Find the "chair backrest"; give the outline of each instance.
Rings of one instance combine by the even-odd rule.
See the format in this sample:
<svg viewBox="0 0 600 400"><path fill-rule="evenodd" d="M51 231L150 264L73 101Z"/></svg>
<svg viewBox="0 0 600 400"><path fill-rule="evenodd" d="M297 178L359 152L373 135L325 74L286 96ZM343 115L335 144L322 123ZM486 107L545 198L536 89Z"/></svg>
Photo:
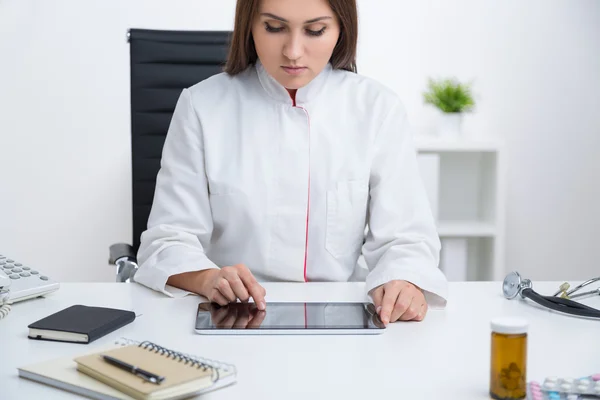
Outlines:
<svg viewBox="0 0 600 400"><path fill-rule="evenodd" d="M231 31L169 31L138 29L130 29L128 36L130 45L131 91L131 127L133 234L132 246L137 253L142 232L146 229L155 189L156 177L160 167L161 154L174 109L182 90L221 72L226 60Z"/></svg>

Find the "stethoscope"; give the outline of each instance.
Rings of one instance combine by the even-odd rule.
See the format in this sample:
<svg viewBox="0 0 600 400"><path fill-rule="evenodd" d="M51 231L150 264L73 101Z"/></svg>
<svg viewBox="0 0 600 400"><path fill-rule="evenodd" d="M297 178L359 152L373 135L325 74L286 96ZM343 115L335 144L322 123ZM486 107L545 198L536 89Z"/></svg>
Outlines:
<svg viewBox="0 0 600 400"><path fill-rule="evenodd" d="M600 280L600 276L586 281L570 290L570 285L566 282L561 285L556 293L552 296L543 296L533 290L531 280L527 279L522 279L518 272L511 272L505 278L503 284L503 294L508 299L513 299L520 295L524 299L528 298L542 306L560 312L573 315L600 319L600 310L585 305L571 299L594 295L600 295L600 288L586 292L577 294L573 294L582 288Z"/></svg>

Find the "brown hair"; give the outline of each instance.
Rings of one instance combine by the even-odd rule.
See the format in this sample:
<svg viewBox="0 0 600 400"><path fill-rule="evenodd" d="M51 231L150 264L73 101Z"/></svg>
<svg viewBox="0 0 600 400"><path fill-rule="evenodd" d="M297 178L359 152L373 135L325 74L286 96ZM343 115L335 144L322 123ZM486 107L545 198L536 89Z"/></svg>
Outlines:
<svg viewBox="0 0 600 400"><path fill-rule="evenodd" d="M239 74L249 66L255 64L258 58L252 33L252 25L258 13L260 0L237 0L234 28L230 44L228 58L224 71L231 75ZM358 37L358 21L356 0L328 0L333 12L337 15L340 26L340 35L331 57L330 62L333 68L356 72L356 52Z"/></svg>

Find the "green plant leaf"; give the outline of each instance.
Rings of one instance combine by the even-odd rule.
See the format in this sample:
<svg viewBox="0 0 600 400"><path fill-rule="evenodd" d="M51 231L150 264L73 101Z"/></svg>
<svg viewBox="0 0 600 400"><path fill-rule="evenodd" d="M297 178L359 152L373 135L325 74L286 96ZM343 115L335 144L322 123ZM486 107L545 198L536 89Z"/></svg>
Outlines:
<svg viewBox="0 0 600 400"><path fill-rule="evenodd" d="M424 101L426 104L430 104L436 107L446 113L470 112L475 106L475 102L472 95L470 85L462 83L455 79L448 78L439 80L434 80L430 78L428 81L428 91L423 93Z"/></svg>

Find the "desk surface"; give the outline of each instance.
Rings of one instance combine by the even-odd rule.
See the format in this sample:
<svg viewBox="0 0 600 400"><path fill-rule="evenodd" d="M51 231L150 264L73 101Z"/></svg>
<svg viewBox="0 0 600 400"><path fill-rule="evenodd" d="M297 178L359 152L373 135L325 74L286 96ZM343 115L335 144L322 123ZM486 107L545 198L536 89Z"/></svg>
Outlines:
<svg viewBox="0 0 600 400"><path fill-rule="evenodd" d="M526 317L530 322L528 380L540 380L549 375L578 377L600 372L598 345L600 322L556 314L519 300L510 301L502 298L500 282L451 283L448 307L444 310L431 310L423 323L393 323L383 335L365 336L204 336L194 334L195 311L200 298L193 296L171 299L136 284L102 283L68 283L46 298L17 303L10 314L0 322L0 387L1 399L74 399L78 396L17 377L17 367L58 357L76 355L111 344L120 337L152 341L174 349L232 363L238 367L238 384L204 395L204 399L305 399L310 398L377 399L394 397L416 399L488 399L490 333L489 322L492 317L509 315ZM134 310L138 316L135 322L88 345L27 340L27 324L74 304L96 305ZM364 301L361 283L317 283L301 284L273 283L265 285L268 301ZM533 283L539 293L553 293L558 282ZM596 308L600 307L598 297L582 301Z"/></svg>

